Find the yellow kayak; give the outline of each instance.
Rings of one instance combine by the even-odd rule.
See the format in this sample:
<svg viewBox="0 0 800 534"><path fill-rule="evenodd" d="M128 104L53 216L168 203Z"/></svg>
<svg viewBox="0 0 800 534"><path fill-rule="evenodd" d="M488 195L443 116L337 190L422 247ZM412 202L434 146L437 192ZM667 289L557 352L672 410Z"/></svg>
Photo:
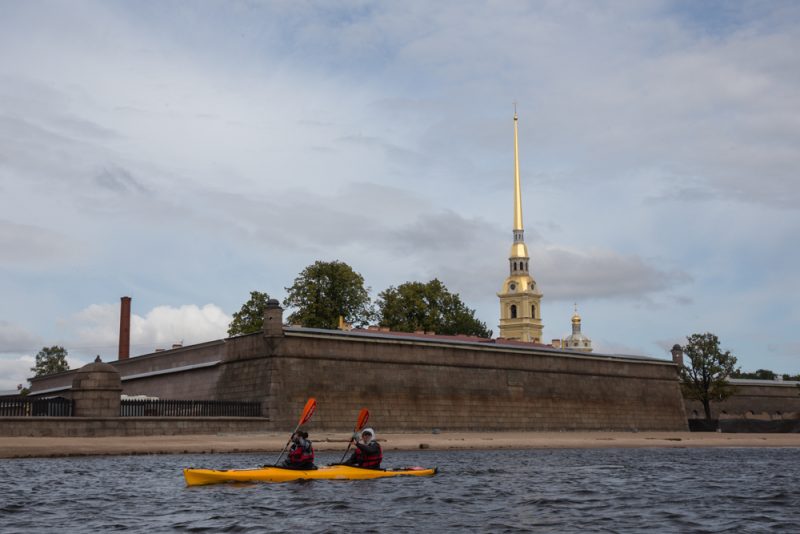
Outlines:
<svg viewBox="0 0 800 534"><path fill-rule="evenodd" d="M267 467L237 470L218 470L187 468L183 470L187 486L191 486L235 482L284 482L300 480L316 480L320 479L335 480L359 480L401 476L434 476L437 472L437 468L410 467L401 469L369 469L350 466L338 465L320 467L314 470L296 470L277 467Z"/></svg>

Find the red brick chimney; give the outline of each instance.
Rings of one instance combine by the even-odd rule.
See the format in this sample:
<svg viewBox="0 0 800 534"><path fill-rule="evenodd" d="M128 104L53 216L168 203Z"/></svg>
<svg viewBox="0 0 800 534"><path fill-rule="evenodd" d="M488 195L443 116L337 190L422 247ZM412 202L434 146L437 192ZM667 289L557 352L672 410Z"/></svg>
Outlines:
<svg viewBox="0 0 800 534"><path fill-rule="evenodd" d="M119 347L118 358L119 360L128 359L130 355L130 329L131 307L131 297L123 296L121 300L120 327L119 332Z"/></svg>

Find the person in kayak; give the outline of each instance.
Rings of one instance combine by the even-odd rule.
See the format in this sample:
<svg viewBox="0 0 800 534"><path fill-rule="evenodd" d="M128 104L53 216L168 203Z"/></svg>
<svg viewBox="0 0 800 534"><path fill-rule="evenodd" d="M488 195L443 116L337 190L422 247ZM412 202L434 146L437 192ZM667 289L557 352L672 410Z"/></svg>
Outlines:
<svg viewBox="0 0 800 534"><path fill-rule="evenodd" d="M298 431L291 437L292 445L289 451L287 459L283 463L282 467L299 470L316 469L314 462L314 452L312 443L308 438L308 433L303 431Z"/></svg>
<svg viewBox="0 0 800 534"><path fill-rule="evenodd" d="M380 465L382 460L382 450L375 438L375 431L371 428L365 428L361 433L361 442L358 441L358 433L353 434L353 440L355 441L356 449L347 461L341 465L346 465L374 469L380 469Z"/></svg>

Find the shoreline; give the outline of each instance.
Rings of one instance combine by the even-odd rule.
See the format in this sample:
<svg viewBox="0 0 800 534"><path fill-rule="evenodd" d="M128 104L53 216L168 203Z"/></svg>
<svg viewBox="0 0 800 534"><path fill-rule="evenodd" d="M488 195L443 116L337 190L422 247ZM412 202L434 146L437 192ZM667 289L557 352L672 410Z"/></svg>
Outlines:
<svg viewBox="0 0 800 534"><path fill-rule="evenodd" d="M655 431L651 432L460 432L422 433L378 433L378 439L384 451L401 450L477 450L508 449L605 448L800 448L800 434L751 434ZM289 433L268 432L264 433L154 436L72 437L0 437L0 458L41 458L85 456L165 454L276 453L280 452L289 437ZM316 452L341 452L347 447L348 436L340 432L310 432Z"/></svg>

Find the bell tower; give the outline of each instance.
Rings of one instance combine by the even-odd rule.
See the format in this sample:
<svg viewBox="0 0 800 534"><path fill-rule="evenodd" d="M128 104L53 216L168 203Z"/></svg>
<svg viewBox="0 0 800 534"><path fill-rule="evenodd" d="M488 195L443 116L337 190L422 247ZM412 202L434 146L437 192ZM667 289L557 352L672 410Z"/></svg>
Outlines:
<svg viewBox="0 0 800 534"><path fill-rule="evenodd" d="M522 213L518 142L518 117L515 109L514 118L514 205L513 241L509 258L509 273L498 295L500 302L500 313L499 336L502 338L534 342L542 342L543 325L541 319L540 301L543 296L529 270L529 257L527 247L524 241L524 231Z"/></svg>

